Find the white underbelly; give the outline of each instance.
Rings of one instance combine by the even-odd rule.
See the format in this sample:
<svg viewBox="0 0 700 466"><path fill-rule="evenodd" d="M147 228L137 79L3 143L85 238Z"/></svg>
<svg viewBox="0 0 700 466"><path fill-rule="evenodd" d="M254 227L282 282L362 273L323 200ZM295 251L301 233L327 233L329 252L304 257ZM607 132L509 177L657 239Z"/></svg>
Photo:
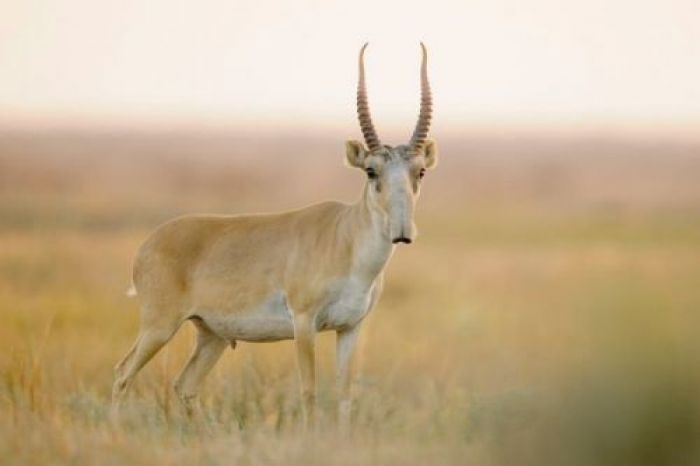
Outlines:
<svg viewBox="0 0 700 466"><path fill-rule="evenodd" d="M294 339L293 313L288 304L285 291L278 291L258 306L250 310L228 313L215 310L197 309L193 314L202 319L208 328L223 339L232 340L258 342ZM315 322L317 331L332 330L339 330L352 327L361 321L369 310L374 287L361 287L349 280L344 280L329 289L324 306L317 311Z"/></svg>
<svg viewBox="0 0 700 466"><path fill-rule="evenodd" d="M197 310L196 315L201 318L208 328L222 338L232 341L236 340L243 341L275 341L295 338L292 315L288 307L285 293L278 292L254 309L230 313L223 313L219 311Z"/></svg>

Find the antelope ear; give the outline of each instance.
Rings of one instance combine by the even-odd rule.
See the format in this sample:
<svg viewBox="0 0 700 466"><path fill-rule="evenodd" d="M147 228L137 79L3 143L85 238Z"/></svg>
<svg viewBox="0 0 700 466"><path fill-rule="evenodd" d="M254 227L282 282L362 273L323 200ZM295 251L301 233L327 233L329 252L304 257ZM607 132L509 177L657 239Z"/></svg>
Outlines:
<svg viewBox="0 0 700 466"><path fill-rule="evenodd" d="M438 160L438 149L437 145L435 141L430 139L425 142L424 148L424 155L426 162L426 168L430 169L434 168L437 164Z"/></svg>
<svg viewBox="0 0 700 466"><path fill-rule="evenodd" d="M362 143L358 141L354 140L346 141L346 159L348 164L353 167L362 168L364 167L363 163L365 158L367 154L367 151Z"/></svg>

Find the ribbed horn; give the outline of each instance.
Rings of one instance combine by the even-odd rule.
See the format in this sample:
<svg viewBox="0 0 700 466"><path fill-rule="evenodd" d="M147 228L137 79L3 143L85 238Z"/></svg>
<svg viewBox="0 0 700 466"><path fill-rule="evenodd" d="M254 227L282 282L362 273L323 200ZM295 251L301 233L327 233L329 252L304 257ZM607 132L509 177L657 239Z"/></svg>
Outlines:
<svg viewBox="0 0 700 466"><path fill-rule="evenodd" d="M359 74L357 90L357 112L360 125L365 141L370 151L379 150L382 146L372 122L371 115L369 109L365 80L364 63L363 59L365 50L369 43L365 43L361 49L359 56Z"/></svg>
<svg viewBox="0 0 700 466"><path fill-rule="evenodd" d="M432 114L432 98L427 69L427 49L421 41L422 55L421 78L421 102L418 120L410 142L411 149L415 151L420 151L425 143L429 131Z"/></svg>

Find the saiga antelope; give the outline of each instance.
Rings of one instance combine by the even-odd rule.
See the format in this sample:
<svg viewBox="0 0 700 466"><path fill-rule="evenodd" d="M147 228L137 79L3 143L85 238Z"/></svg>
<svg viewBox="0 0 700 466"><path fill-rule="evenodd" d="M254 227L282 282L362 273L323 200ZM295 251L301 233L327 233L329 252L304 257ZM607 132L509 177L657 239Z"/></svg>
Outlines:
<svg viewBox="0 0 700 466"><path fill-rule="evenodd" d="M199 385L229 344L234 348L236 341L260 342L295 339L305 424L314 418L315 394L315 334L320 331L336 331L336 380L338 388L338 415L341 425L348 424L351 404L350 395L354 350L361 322L380 297L384 269L398 242L409 244L415 239L414 210L424 172L437 163L437 145L427 138L432 110L432 99L427 73L427 50L421 42L422 51L420 112L416 126L408 145L382 146L371 120L366 90L363 57L367 43L361 49L358 62L357 113L366 146L356 140L346 142L346 157L348 164L364 171L367 178L361 198L352 205L335 202L325 202L297 210L274 214L225 216L197 215L180 217L162 225L142 245L134 262L131 295L139 294L141 304L141 327L135 343L115 369L112 406L117 410L136 374L175 333L184 321L191 320L196 328L196 342L192 354L173 386L188 414L198 407L197 396Z"/></svg>

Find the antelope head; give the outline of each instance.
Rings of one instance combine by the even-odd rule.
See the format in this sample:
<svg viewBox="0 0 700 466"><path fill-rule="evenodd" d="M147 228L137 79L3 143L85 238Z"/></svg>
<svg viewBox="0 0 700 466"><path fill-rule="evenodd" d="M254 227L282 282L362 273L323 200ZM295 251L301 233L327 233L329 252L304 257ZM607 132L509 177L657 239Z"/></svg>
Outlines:
<svg viewBox="0 0 700 466"><path fill-rule="evenodd" d="M415 205L420 192L420 185L427 169L433 168L437 162L437 147L435 142L427 138L432 114L432 99L427 70L427 50L421 42L422 54L421 79L421 104L417 123L412 136L407 144L392 146L382 144L373 125L369 109L365 80L363 56L368 43L362 47L359 56L359 75L357 93L357 113L365 144L354 140L346 142L346 158L351 166L362 169L367 174L367 184L365 194L368 205L384 219L389 238L394 243L403 243L410 244L416 237L414 218Z"/></svg>

